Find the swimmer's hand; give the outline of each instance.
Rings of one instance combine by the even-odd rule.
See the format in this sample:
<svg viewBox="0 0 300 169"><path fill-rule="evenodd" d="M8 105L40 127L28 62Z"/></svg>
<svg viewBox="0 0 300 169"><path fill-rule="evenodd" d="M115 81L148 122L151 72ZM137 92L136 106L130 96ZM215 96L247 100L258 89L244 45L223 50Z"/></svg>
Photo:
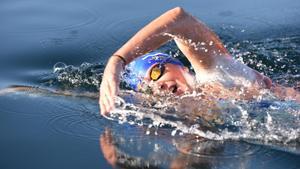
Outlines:
<svg viewBox="0 0 300 169"><path fill-rule="evenodd" d="M103 75L101 84L100 89L100 95L99 99L100 109L102 115L107 115L113 108L114 110L114 99L117 94L118 94L119 90L120 79L120 75L123 69L124 65L124 63L119 58L115 57L111 57L108 62Z"/></svg>

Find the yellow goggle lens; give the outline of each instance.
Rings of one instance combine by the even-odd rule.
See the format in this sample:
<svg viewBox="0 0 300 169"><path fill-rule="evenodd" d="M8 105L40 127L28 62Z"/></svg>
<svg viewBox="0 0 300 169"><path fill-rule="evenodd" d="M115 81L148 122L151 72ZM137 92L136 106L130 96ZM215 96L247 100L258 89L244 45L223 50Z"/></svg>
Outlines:
<svg viewBox="0 0 300 169"><path fill-rule="evenodd" d="M151 72L150 76L152 80L156 80L161 76L161 72L162 73L160 68L156 67L154 67Z"/></svg>

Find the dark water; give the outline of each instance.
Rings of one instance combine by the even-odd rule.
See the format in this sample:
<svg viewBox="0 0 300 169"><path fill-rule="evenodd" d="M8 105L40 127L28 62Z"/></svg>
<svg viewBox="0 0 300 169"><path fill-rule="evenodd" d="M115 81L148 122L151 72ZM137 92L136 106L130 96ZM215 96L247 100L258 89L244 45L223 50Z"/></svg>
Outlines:
<svg viewBox="0 0 300 169"><path fill-rule="evenodd" d="M299 71L300 67L300 4L297 0L255 1L244 2L236 0L228 2L215 0L206 2L190 1L95 1L37 1L0 1L0 88L12 85L21 85L40 86L53 89L96 92L106 62L109 56L133 35L141 27L165 11L176 6L181 6L206 23L216 31L234 56L250 66L270 76L275 82L295 88L300 79ZM268 112L274 120L271 127L275 132L266 132L270 124L255 126L264 130L252 130L246 139L232 139L236 135L241 136L250 130L247 128L238 133L224 134L224 130L220 135L232 138L214 141L188 135L180 136L180 130L174 135L172 126L160 128L134 125L108 120L100 116L97 100L85 98L25 93L0 95L0 168L112 168L111 164L114 160L120 168L171 168L171 166L179 168L216 168L220 169L235 168L263 169L300 168L299 133L299 104L287 102L273 102L270 109L260 109L250 103L238 105L249 112L249 117L254 116L261 112ZM63 74L53 74L53 66L59 62L75 66L64 69ZM177 52L173 43L165 45L162 50ZM293 140L285 144L281 143L287 138ZM265 134L269 137L254 137ZM274 141L273 137L279 137L279 141ZM282 117L280 113L288 115Z"/></svg>

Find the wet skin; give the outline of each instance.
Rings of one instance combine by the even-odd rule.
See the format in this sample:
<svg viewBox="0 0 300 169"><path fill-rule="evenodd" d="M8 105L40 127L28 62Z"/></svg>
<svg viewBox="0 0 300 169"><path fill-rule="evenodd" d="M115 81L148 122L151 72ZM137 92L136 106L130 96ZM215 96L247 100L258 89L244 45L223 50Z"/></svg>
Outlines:
<svg viewBox="0 0 300 169"><path fill-rule="evenodd" d="M149 68L146 74L147 75L144 79L145 82L151 86L154 94L167 93L171 93L177 95L181 95L186 92L192 90L194 85L194 77L191 73L190 75L188 68L168 63L164 65L165 69L162 75L159 79L155 81L151 80L150 75L151 68L152 69L155 65Z"/></svg>

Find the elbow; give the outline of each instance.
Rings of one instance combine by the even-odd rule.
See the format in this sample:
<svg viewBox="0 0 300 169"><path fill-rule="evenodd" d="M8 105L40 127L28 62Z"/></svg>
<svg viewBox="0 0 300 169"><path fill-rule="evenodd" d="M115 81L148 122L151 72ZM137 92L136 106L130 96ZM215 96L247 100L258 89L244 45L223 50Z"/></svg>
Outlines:
<svg viewBox="0 0 300 169"><path fill-rule="evenodd" d="M174 18L180 18L188 15L188 13L181 7L176 7L168 11L172 16Z"/></svg>
<svg viewBox="0 0 300 169"><path fill-rule="evenodd" d="M184 9L181 7L176 7L170 10L170 11L177 15L181 15L185 13L186 13Z"/></svg>

